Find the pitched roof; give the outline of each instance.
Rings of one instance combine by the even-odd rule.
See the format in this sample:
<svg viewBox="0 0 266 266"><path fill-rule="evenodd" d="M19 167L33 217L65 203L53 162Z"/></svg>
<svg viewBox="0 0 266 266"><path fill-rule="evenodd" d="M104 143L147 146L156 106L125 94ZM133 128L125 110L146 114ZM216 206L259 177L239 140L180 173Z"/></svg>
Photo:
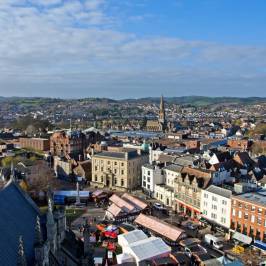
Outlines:
<svg viewBox="0 0 266 266"><path fill-rule="evenodd" d="M135 224L136 223L161 235L173 241L177 241L182 235L184 232L184 230L169 224L158 219L154 217L145 215L144 214L140 214L135 220Z"/></svg>
<svg viewBox="0 0 266 266"><path fill-rule="evenodd" d="M144 202L137 198L127 193L125 193L122 195L122 199L123 199L127 201L131 204L138 208L138 209L142 210L146 208L147 208L148 205Z"/></svg>
<svg viewBox="0 0 266 266"><path fill-rule="evenodd" d="M132 211L135 209L133 205L129 203L115 194L113 194L110 198L109 200L120 208L127 212Z"/></svg>
<svg viewBox="0 0 266 266"><path fill-rule="evenodd" d="M41 216L39 210L35 204L28 195L24 193L20 187L11 181L0 190L0 236L1 234L0 243L0 265L12 266L17 264L17 258L18 242L19 236L23 237L25 253L27 258L28 264L32 265L34 258L34 229L37 215Z"/></svg>

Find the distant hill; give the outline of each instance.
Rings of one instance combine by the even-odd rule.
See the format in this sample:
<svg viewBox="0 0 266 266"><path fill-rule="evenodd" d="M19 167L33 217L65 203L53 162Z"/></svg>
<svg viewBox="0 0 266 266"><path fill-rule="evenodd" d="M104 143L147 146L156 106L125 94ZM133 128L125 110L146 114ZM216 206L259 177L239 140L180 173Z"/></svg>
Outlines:
<svg viewBox="0 0 266 266"><path fill-rule="evenodd" d="M135 99L126 99L118 100L106 98L91 98L69 99L52 98L32 97L4 97L0 96L0 102L2 103L4 102L12 104L16 104L26 106L32 106L58 103L62 102L63 103L69 102L69 104L74 104L80 102L88 102L94 104L105 105L112 104L131 103L131 104L138 103L145 104L160 103L160 97L150 97ZM170 104L185 105L201 106L205 106L217 104L247 104L266 103L266 97L248 97L244 98L240 97L217 97L195 96L182 96L180 97L164 97L165 101Z"/></svg>

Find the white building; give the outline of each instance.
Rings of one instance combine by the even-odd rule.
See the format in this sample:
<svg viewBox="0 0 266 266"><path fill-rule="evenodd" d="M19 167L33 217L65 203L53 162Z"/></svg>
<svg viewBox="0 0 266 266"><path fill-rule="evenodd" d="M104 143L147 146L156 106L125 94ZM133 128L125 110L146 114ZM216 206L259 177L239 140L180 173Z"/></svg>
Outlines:
<svg viewBox="0 0 266 266"><path fill-rule="evenodd" d="M212 185L211 186L206 189L207 190L202 190L201 197L201 209L202 217L212 223L220 225L225 228L229 229L230 228L230 224L231 202L231 198L232 192L229 190Z"/></svg>
<svg viewBox="0 0 266 266"><path fill-rule="evenodd" d="M172 164L165 167L164 169L165 183L163 184L159 184L155 185L155 188L154 197L165 205L169 207L173 207L174 197L174 182L176 178L180 176L182 168L184 168L181 166Z"/></svg>
<svg viewBox="0 0 266 266"><path fill-rule="evenodd" d="M148 164L144 164L142 167L142 188L148 192L149 192L151 196L153 196L155 188L155 185L164 183L164 176L163 171L159 166L155 165Z"/></svg>
<svg viewBox="0 0 266 266"><path fill-rule="evenodd" d="M163 155L163 149L162 151L160 147L157 147L155 150L151 145L149 148L149 163L151 164L155 162L158 162L159 157L162 153Z"/></svg>

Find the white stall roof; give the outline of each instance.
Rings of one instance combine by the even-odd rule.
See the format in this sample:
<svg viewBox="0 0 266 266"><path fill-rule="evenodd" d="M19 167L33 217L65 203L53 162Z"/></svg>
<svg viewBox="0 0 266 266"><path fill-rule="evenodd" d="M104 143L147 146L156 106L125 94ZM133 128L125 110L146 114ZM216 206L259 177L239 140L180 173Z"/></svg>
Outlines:
<svg viewBox="0 0 266 266"><path fill-rule="evenodd" d="M171 248L167 245L164 242L161 238L151 237L135 242L127 247L127 253L131 254L138 262L141 261L154 257L169 253L171 252Z"/></svg>
<svg viewBox="0 0 266 266"><path fill-rule="evenodd" d="M119 245L123 247L124 246L132 244L135 242L148 238L146 234L143 231L139 230L132 230L134 231L130 231L130 232L118 235L118 241Z"/></svg>

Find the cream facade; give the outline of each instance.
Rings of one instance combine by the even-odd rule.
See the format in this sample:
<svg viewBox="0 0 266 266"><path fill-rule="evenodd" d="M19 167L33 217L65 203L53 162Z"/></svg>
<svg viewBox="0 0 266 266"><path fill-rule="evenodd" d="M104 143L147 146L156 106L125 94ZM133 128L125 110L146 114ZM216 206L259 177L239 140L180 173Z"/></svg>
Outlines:
<svg viewBox="0 0 266 266"><path fill-rule="evenodd" d="M111 189L124 190L131 190L136 188L141 185L141 166L148 162L148 154L141 154L141 153L131 149L121 149L118 151L106 151L96 154L92 155L92 180L91 185L95 187L99 187L101 188L106 187Z"/></svg>

